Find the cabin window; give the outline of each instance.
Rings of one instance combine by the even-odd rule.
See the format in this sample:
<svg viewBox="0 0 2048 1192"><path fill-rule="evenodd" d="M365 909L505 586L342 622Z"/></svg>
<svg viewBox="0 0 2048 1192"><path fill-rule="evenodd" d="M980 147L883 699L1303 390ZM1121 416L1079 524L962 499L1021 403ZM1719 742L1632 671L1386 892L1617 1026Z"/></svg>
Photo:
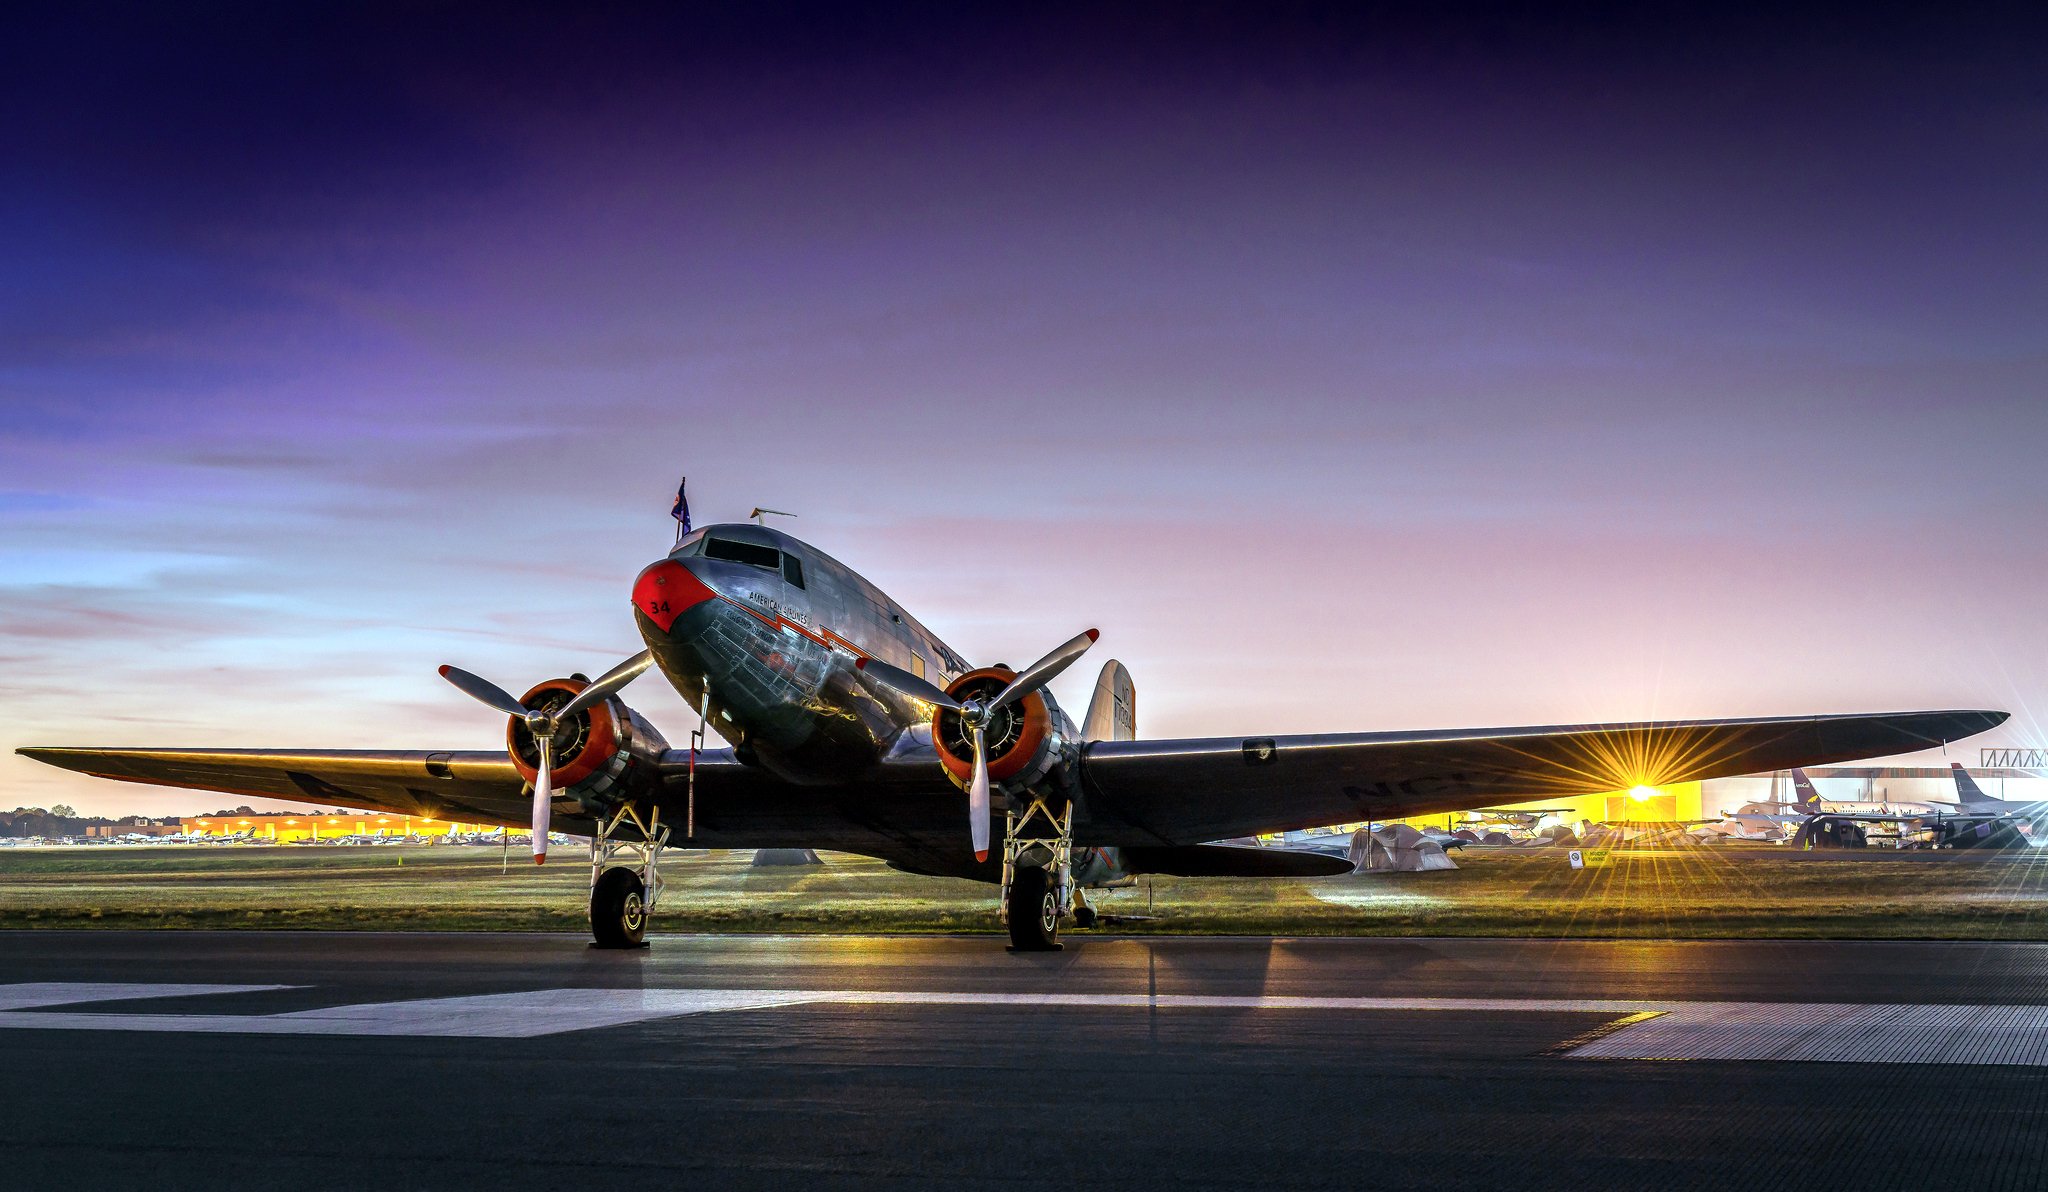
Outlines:
<svg viewBox="0 0 2048 1192"><path fill-rule="evenodd" d="M779 569L781 562L781 552L771 547L713 537L706 539L704 555L709 558L741 563L772 570Z"/></svg>
<svg viewBox="0 0 2048 1192"><path fill-rule="evenodd" d="M785 580L794 587L802 590L805 586L802 566L800 560L793 554L784 553L782 557L782 569Z"/></svg>
<svg viewBox="0 0 2048 1192"><path fill-rule="evenodd" d="M916 677L924 678L926 674L926 666L924 658L914 652L911 657L912 665L912 672Z"/></svg>

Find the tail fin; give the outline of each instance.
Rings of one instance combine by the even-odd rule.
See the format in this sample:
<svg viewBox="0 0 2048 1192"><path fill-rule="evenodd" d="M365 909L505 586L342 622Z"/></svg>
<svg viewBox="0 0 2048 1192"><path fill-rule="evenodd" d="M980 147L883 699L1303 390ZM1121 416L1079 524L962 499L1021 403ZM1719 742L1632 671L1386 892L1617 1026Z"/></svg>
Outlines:
<svg viewBox="0 0 2048 1192"><path fill-rule="evenodd" d="M1796 802L1801 810L1809 814L1819 813L1822 809L1820 797L1810 779L1802 769L1795 768L1791 771L1794 788L1797 796Z"/></svg>
<svg viewBox="0 0 2048 1192"><path fill-rule="evenodd" d="M1084 741L1135 739L1135 688L1129 672L1119 661L1112 659L1102 667L1084 722L1082 736Z"/></svg>
<svg viewBox="0 0 2048 1192"><path fill-rule="evenodd" d="M1983 803L1992 801L1980 788L1961 763L1951 763L1958 799L1961 804Z"/></svg>

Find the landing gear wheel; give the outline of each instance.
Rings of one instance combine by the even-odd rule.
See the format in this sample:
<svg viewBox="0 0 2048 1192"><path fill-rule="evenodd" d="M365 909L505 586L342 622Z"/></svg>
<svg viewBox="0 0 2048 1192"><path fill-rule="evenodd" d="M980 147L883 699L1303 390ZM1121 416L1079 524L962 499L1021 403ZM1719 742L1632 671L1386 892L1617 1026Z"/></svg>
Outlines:
<svg viewBox="0 0 2048 1192"><path fill-rule="evenodd" d="M1099 916L1095 908L1084 905L1079 905L1074 909L1075 926L1084 929L1089 929L1096 926Z"/></svg>
<svg viewBox="0 0 2048 1192"><path fill-rule="evenodd" d="M1048 869L1041 867L1027 867L1016 870L1008 892L1007 915L1012 952L1060 951L1062 946L1057 939L1059 914L1058 899Z"/></svg>
<svg viewBox="0 0 2048 1192"><path fill-rule="evenodd" d="M622 867L610 867L602 872L592 890L590 905L591 926L595 947L618 949L643 947L646 924L645 893L642 881L634 870Z"/></svg>

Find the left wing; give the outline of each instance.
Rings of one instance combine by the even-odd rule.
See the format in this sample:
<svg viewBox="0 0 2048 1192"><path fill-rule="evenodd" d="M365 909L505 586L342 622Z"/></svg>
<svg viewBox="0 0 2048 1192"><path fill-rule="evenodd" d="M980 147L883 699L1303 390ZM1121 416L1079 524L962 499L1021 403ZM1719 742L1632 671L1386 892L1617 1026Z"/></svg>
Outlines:
<svg viewBox="0 0 2048 1192"><path fill-rule="evenodd" d="M455 752L344 750L322 751L198 749L176 750L27 747L16 752L54 766L108 779L446 819L469 819L496 824L529 826L531 811L524 782L505 751Z"/></svg>
<svg viewBox="0 0 2048 1192"><path fill-rule="evenodd" d="M1910 752L1961 739L2003 723L2008 714L1995 711L1939 711L1883 714L1492 729L1150 741L1098 741L1086 746L1080 767L1084 796L1075 836L1096 845L1184 844L1357 821L1410 817L1519 801L1589 794Z"/></svg>
<svg viewBox="0 0 2048 1192"><path fill-rule="evenodd" d="M895 758L844 786L798 787L736 759L731 749L702 750L693 762L687 750L668 750L658 765L659 783L646 793L664 821L676 829L675 844L711 848L799 847L833 849L881 857L920 871L979 877L986 867L963 868L958 795L927 748ZM139 749L28 747L16 752L46 764L115 780L397 813L448 821L468 819L523 828L531 824L530 790L503 750L460 752L319 750ZM558 790L551 818L558 831L589 836L597 828L590 813L568 792Z"/></svg>

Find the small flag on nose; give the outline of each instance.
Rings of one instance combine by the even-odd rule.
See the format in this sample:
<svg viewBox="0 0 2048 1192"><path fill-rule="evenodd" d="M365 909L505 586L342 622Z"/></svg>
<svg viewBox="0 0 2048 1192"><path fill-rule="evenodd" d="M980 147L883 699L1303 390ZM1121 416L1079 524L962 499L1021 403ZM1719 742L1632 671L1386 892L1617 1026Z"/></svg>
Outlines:
<svg viewBox="0 0 2048 1192"><path fill-rule="evenodd" d="M684 477L679 484L671 515L679 524L677 535L678 541L691 530L690 517L685 491L688 478Z"/></svg>

